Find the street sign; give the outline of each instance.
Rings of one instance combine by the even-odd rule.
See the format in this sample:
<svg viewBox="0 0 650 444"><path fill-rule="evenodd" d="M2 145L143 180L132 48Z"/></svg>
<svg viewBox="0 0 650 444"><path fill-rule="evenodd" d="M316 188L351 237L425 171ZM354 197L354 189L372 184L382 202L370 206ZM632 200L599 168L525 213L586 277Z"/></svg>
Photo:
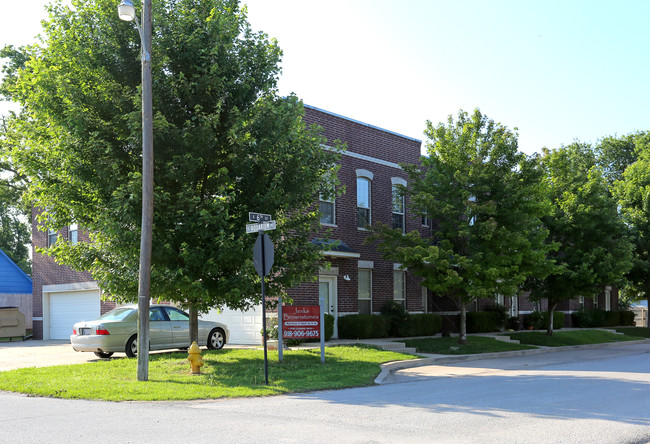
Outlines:
<svg viewBox="0 0 650 444"><path fill-rule="evenodd" d="M269 222L272 220L272 216L267 214L253 212L249 212L249 221L252 222L262 223L263 222Z"/></svg>
<svg viewBox="0 0 650 444"><path fill-rule="evenodd" d="M267 276L274 262L274 247L270 237L266 234L260 234L258 237L254 246L254 265L256 270L261 277Z"/></svg>
<svg viewBox="0 0 650 444"><path fill-rule="evenodd" d="M256 233L260 231L267 231L276 229L276 221L272 220L271 221L262 223L254 224L247 224L246 227L246 233Z"/></svg>

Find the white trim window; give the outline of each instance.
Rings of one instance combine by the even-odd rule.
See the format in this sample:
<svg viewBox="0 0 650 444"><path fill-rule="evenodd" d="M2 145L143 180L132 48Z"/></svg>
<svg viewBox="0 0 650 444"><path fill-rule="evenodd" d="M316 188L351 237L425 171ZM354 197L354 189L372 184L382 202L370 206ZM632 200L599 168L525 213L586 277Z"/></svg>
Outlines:
<svg viewBox="0 0 650 444"><path fill-rule="evenodd" d="M421 217L421 223L422 227L429 227L430 223L430 221L428 215L429 214L424 213Z"/></svg>
<svg viewBox="0 0 650 444"><path fill-rule="evenodd" d="M74 223L69 225L68 230L68 239L71 244L76 245L78 242L78 223Z"/></svg>
<svg viewBox="0 0 650 444"><path fill-rule="evenodd" d="M357 177L357 227L360 229L365 229L371 225L371 180L367 177Z"/></svg>
<svg viewBox="0 0 650 444"><path fill-rule="evenodd" d="M605 310L607 311L611 311L611 287L606 287L604 292L605 296Z"/></svg>
<svg viewBox="0 0 650 444"><path fill-rule="evenodd" d="M358 310L359 314L372 314L372 269L358 269Z"/></svg>
<svg viewBox="0 0 650 444"><path fill-rule="evenodd" d="M49 229L47 231L47 246L49 247L55 244L57 240L58 236L57 230Z"/></svg>
<svg viewBox="0 0 650 444"><path fill-rule="evenodd" d="M599 308L599 304L598 295L597 293L593 298L593 307L594 309L598 309Z"/></svg>
<svg viewBox="0 0 650 444"><path fill-rule="evenodd" d="M401 194L398 185L394 184L392 186L392 225L393 229L400 229L404 234L405 230L405 200L404 195Z"/></svg>
<svg viewBox="0 0 650 444"><path fill-rule="evenodd" d="M584 310L585 306L585 303L584 296L579 296L578 298L578 302L579 310Z"/></svg>
<svg viewBox="0 0 650 444"><path fill-rule="evenodd" d="M393 300L406 308L406 273L403 271L393 271Z"/></svg>
<svg viewBox="0 0 650 444"><path fill-rule="evenodd" d="M321 194L319 203L320 221L321 225L336 226L336 213L335 200L324 198Z"/></svg>

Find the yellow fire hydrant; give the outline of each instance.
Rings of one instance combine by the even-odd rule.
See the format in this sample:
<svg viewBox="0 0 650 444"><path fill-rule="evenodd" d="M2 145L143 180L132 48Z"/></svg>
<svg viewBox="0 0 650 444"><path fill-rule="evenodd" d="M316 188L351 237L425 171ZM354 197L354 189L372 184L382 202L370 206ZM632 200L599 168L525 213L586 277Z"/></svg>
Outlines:
<svg viewBox="0 0 650 444"><path fill-rule="evenodd" d="M188 356L187 360L189 360L191 364L191 375L198 375L201 373L200 368L205 364L201 357L201 351L196 341L193 341L188 351Z"/></svg>

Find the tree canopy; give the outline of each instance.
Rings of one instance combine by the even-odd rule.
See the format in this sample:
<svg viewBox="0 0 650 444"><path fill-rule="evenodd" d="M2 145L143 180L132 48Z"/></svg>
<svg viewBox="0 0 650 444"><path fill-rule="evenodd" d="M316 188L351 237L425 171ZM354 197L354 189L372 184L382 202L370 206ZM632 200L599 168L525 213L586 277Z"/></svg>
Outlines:
<svg viewBox="0 0 650 444"><path fill-rule="evenodd" d="M260 300L259 280L252 263L252 248L256 237L245 233L248 211L270 213L277 221L278 229L270 233L276 248L274 273L267 288L269 296L280 295L287 286L315 277L320 253L308 241L308 234L318 225L318 214L312 205L321 193L331 193L329 178L338 157L320 147L325 142L318 128L304 125L302 103L294 96L279 98L275 90L281 56L277 43L262 33L253 33L237 0L161 0L153 3L153 44L152 48L154 127L154 221L151 288L152 296L204 310L217 305L243 309ZM9 121L9 130L19 142L11 152L12 161L29 180L27 195L30 203L41 209L40 223L54 229L76 222L88 232L91 240L74 245L63 240L43 251L65 265L90 272L109 296L120 301L134 300L137 293L141 200L140 42L137 30L117 18L115 0L75 0L72 9L58 4L50 6L41 42L10 54L2 87L4 94L22 105L22 113Z"/></svg>
<svg viewBox="0 0 650 444"><path fill-rule="evenodd" d="M495 298L497 294L516 295L529 275L546 276L554 266L547 260L546 253L554 247L544 242L547 233L539 219L550 211L545 186L535 158L529 158L518 150L517 135L476 110L470 115L460 110L456 121L450 116L447 123L435 126L427 121L427 156L421 157L421 165L403 165L410 178L409 187L402 190L409 196L415 209L430 218L434 224L431 236L422 237L418 231L405 234L377 224L374 239L380 239L380 249L386 257L397 262L423 278L422 284L439 295L458 298L461 309L461 342L465 341L465 308L467 303L479 298Z"/></svg>
<svg viewBox="0 0 650 444"><path fill-rule="evenodd" d="M606 284L620 284L631 263L631 246L627 228L619 216L616 203L611 194L601 168L596 165L596 156L591 147L579 142L554 150L544 150L542 161L545 168L549 185L549 195L553 204L552 213L543 219L549 233L549 239L560 247L549 255L561 269L542 279L530 279L531 300L548 299L549 321L548 334L553 335L552 312L558 303L581 296L595 296Z"/></svg>

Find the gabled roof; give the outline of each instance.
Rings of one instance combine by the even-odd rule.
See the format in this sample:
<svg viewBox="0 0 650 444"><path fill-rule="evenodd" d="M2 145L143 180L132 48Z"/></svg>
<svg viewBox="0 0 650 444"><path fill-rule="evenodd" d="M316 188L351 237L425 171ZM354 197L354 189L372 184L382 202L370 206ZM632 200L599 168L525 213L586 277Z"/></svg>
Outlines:
<svg viewBox="0 0 650 444"><path fill-rule="evenodd" d="M32 279L26 274L0 249L0 294L32 294Z"/></svg>

